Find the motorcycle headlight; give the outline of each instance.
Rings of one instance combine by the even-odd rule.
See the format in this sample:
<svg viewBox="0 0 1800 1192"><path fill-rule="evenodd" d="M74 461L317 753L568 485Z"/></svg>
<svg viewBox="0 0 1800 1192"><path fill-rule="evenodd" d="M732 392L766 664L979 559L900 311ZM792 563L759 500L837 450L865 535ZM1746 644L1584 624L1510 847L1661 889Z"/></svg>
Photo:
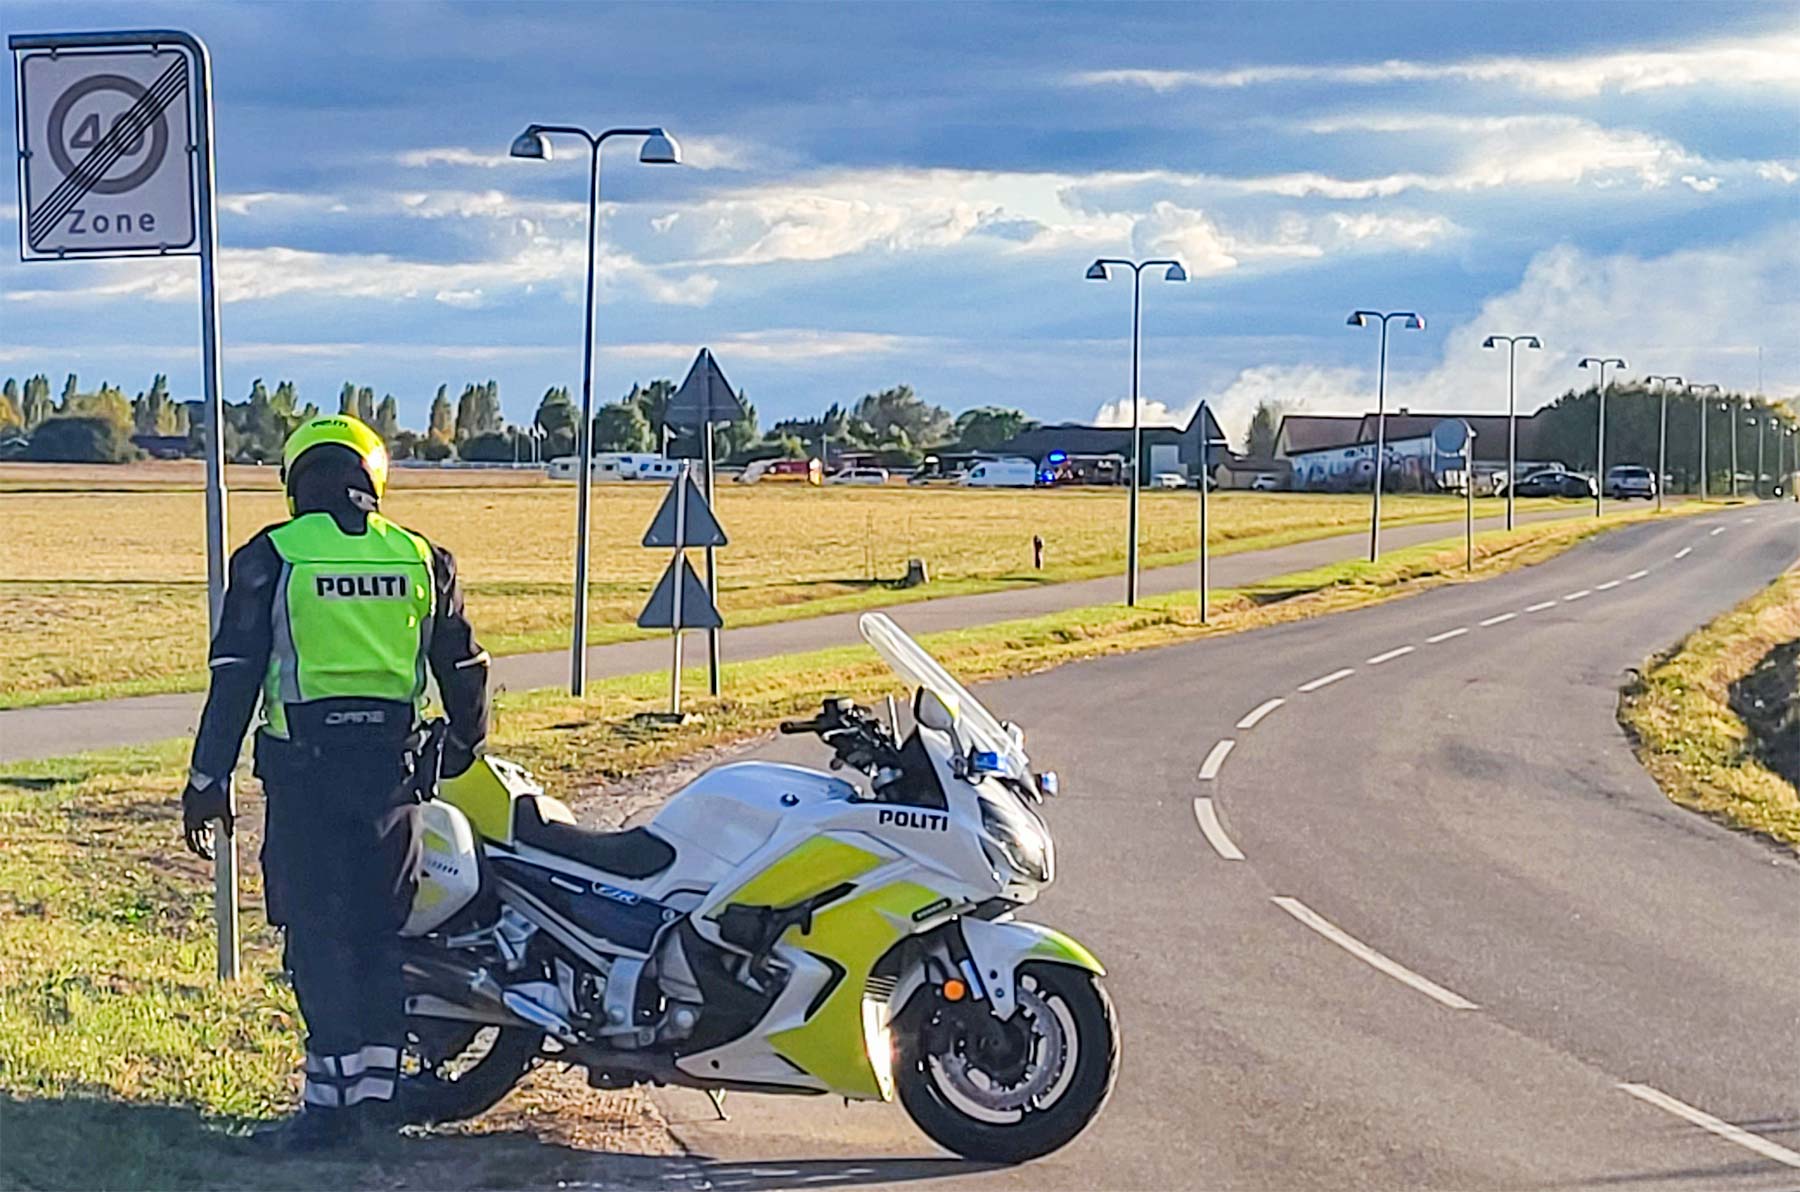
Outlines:
<svg viewBox="0 0 1800 1192"><path fill-rule="evenodd" d="M1054 863L1053 846L1048 832L1042 821L1010 793L1000 798L983 795L979 802L985 848L991 860L1021 877L1035 882L1046 883L1052 879Z"/></svg>

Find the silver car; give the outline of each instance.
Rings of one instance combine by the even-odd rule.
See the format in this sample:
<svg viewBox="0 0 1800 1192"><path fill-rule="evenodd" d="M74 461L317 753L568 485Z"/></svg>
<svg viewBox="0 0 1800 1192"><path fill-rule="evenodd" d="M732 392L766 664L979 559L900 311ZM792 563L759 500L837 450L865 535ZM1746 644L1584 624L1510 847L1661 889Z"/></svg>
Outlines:
<svg viewBox="0 0 1800 1192"><path fill-rule="evenodd" d="M1607 470L1604 488L1606 497L1621 500L1639 497L1649 500L1655 498L1657 491L1657 482L1652 470L1638 465L1620 465Z"/></svg>

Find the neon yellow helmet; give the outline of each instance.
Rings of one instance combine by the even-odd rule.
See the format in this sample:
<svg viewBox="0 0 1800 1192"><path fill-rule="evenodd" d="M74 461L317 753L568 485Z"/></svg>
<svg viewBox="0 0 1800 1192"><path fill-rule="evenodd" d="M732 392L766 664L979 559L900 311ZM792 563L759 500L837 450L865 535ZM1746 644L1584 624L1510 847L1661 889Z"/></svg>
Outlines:
<svg viewBox="0 0 1800 1192"><path fill-rule="evenodd" d="M305 453L318 446L331 444L348 448L359 458L372 484L375 497L379 500L384 494L389 468L389 457L382 437L365 423L349 415L340 414L315 418L296 428L287 439L283 450L282 477L285 486L293 473L296 463Z"/></svg>

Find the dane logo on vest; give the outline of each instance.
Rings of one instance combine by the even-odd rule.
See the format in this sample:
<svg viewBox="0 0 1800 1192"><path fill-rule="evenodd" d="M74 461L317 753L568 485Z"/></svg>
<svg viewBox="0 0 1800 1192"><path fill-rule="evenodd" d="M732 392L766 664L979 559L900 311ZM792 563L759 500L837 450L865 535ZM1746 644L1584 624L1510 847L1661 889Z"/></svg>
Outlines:
<svg viewBox="0 0 1800 1192"><path fill-rule="evenodd" d="M315 590L318 597L329 599L404 599L408 597L411 585L408 577L403 574L322 575L315 576Z"/></svg>

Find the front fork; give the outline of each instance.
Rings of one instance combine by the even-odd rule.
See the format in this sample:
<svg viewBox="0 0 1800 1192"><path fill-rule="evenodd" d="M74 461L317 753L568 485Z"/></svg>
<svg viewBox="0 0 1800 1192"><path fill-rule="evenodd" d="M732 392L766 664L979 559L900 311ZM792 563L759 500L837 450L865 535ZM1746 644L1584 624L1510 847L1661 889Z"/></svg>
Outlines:
<svg viewBox="0 0 1800 1192"><path fill-rule="evenodd" d="M904 966L888 1003L895 1018L921 990L930 985L944 1001L984 1004L990 1013L1001 1020L1010 1019L1017 1009L1018 968L1029 960L1067 964L1104 976L1105 969L1087 949L1063 933L1038 924L1007 919L999 920L960 918L913 942L916 952Z"/></svg>

